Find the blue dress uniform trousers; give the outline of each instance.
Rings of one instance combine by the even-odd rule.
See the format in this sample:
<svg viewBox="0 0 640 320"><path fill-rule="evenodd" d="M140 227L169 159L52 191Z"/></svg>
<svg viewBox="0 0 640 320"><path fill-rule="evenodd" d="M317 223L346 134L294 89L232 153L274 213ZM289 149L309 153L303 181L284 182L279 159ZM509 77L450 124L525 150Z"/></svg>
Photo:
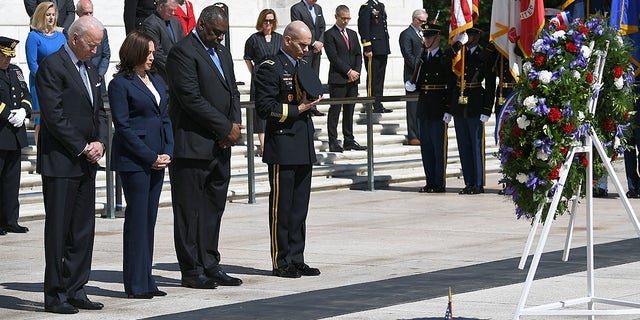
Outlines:
<svg viewBox="0 0 640 320"><path fill-rule="evenodd" d="M484 144L484 125L479 118L471 118L460 116L454 116L456 136L457 143L461 161L464 180L466 186L475 186L482 187L485 185L484 176L485 163Z"/></svg>

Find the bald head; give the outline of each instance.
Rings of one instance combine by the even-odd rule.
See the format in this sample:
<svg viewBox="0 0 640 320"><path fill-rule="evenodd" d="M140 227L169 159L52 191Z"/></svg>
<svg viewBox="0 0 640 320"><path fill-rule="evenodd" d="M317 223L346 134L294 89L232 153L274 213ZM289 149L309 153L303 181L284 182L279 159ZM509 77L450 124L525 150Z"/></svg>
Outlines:
<svg viewBox="0 0 640 320"><path fill-rule="evenodd" d="M311 33L309 29L303 22L299 21L294 21L289 24L286 27L283 34L284 42L283 40L282 50L290 56L296 59L302 59L304 55L309 49L311 42Z"/></svg>
<svg viewBox="0 0 640 320"><path fill-rule="evenodd" d="M88 15L89 16L93 16L94 12L94 10L93 5L91 0L80 0L76 2L76 14L80 17Z"/></svg>
<svg viewBox="0 0 640 320"><path fill-rule="evenodd" d="M96 50L102 39L104 27L100 21L91 16L82 16L73 22L69 28L67 42L69 46L78 59L82 61L86 61L90 59L92 55L96 53Z"/></svg>

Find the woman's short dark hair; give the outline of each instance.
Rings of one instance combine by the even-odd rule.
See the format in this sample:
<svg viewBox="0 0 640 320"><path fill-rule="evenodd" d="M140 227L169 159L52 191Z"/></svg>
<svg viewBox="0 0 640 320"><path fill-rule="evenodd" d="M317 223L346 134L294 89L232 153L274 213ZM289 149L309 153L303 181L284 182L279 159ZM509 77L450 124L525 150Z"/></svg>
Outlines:
<svg viewBox="0 0 640 320"><path fill-rule="evenodd" d="M149 54L149 42L154 41L151 37L140 31L135 31L128 34L120 47L119 54L120 61L116 67L117 72L116 75L120 74L124 74L129 76L133 76L134 70L135 67L146 62Z"/></svg>

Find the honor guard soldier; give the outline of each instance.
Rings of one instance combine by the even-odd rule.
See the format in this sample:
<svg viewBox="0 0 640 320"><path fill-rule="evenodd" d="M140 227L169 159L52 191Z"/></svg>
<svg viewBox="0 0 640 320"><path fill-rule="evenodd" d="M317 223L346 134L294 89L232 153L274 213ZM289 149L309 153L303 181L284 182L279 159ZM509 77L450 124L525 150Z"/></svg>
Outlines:
<svg viewBox="0 0 640 320"><path fill-rule="evenodd" d="M455 84L455 78L451 68L452 56L439 48L441 26L434 24L422 24L422 33L424 40L424 47L421 59L414 73L415 89L408 84L406 90L418 89L419 95L417 114L420 132L419 138L420 142L423 166L426 178L426 185L418 190L422 193L438 193L445 192L446 182L445 178L447 153L447 138L448 122L452 119L449 114L451 91Z"/></svg>
<svg viewBox="0 0 640 320"><path fill-rule="evenodd" d="M378 98L383 96L387 60L390 53L389 36L387 25L387 16L384 4L377 0L368 0L360 6L358 17L358 30L360 34L364 57L365 67L368 73L366 85L369 95ZM373 113L389 113L394 110L384 108L381 102L376 101L373 106Z"/></svg>
<svg viewBox="0 0 640 320"><path fill-rule="evenodd" d="M322 86L317 75L302 58L307 51L311 42L311 33L306 25L300 21L293 21L284 29L282 49L270 60L265 60L260 66L255 76L255 106L259 117L266 120L263 160L268 166L270 186L269 205L269 223L271 242L271 253L274 277L298 278L302 276L316 276L320 274L320 269L310 267L304 262L305 234L305 223L308 211L312 172L312 165L317 161L313 143L314 129L311 112L313 107L321 100Z"/></svg>
<svg viewBox="0 0 640 320"><path fill-rule="evenodd" d="M485 175L485 163L484 142L485 138L484 123L488 120L493 108L495 93L495 75L493 71L493 61L490 54L477 44L481 35L481 29L473 28L466 31L469 38L468 42L462 47L464 59L464 68L463 72L464 78L459 77L452 95L452 108L455 124L456 137L462 168L465 186L459 193L464 194L473 194L484 193Z"/></svg>
<svg viewBox="0 0 640 320"><path fill-rule="evenodd" d="M27 232L29 228L18 225L19 209L18 195L19 191L21 166L20 167L21 149L28 146L26 130L24 124L25 118L30 117L31 107L31 97L21 69L17 66L10 63L12 58L16 56L16 45L20 41L5 37L0 37L0 235L4 235L8 232L21 233Z"/></svg>
<svg viewBox="0 0 640 320"><path fill-rule="evenodd" d="M496 50L494 54L496 55L493 71L497 76L498 82L496 87L494 112L496 118L496 122L501 121L498 118L502 108L507 99L511 94L513 92L517 82L512 73L509 66L509 58L504 56Z"/></svg>

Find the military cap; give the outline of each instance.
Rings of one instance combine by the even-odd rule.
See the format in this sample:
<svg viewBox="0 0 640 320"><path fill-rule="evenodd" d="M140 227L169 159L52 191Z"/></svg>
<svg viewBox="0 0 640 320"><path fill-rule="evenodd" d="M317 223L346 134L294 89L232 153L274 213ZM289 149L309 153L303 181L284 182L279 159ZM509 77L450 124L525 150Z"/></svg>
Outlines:
<svg viewBox="0 0 640 320"><path fill-rule="evenodd" d="M321 96L323 92L322 84L317 74L308 66L299 66L299 67L294 77L295 88L298 101L301 101L303 96L303 92L307 92L307 100L314 100ZM302 64L306 62L300 61L299 64Z"/></svg>
<svg viewBox="0 0 640 320"><path fill-rule="evenodd" d="M425 37L433 36L439 34L441 30L441 26L436 24L428 23L426 23L421 26L423 35Z"/></svg>
<svg viewBox="0 0 640 320"><path fill-rule="evenodd" d="M16 55L16 47L19 42L18 40L13 39L6 37L0 36L0 52L4 55L8 57L15 57Z"/></svg>
<svg viewBox="0 0 640 320"><path fill-rule="evenodd" d="M475 27L475 26L470 29L469 29L465 31L469 34L478 34L482 33L483 30L478 27Z"/></svg>

